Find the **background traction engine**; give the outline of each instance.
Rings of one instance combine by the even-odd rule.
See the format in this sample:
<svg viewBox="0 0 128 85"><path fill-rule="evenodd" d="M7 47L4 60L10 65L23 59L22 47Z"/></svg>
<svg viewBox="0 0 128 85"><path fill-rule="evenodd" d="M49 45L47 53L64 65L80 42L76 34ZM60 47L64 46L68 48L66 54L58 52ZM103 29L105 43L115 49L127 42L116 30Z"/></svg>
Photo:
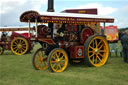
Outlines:
<svg viewBox="0 0 128 85"><path fill-rule="evenodd" d="M29 39L28 34L29 33L22 33L22 34L14 32L11 32L10 36L9 33L5 32L2 32L0 40L0 55L3 54L4 50L11 50L14 54L18 55L22 55L28 52L31 52L29 51L33 49L33 42Z"/></svg>

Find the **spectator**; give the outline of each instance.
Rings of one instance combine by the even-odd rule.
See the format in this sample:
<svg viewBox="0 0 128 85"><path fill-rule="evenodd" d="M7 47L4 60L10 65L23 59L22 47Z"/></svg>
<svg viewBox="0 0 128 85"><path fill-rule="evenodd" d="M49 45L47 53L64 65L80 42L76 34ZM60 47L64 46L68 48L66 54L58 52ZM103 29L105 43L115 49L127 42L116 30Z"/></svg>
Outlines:
<svg viewBox="0 0 128 85"><path fill-rule="evenodd" d="M124 62L128 63L128 31L124 31L123 33L122 31L121 42L121 43L123 47L124 60Z"/></svg>

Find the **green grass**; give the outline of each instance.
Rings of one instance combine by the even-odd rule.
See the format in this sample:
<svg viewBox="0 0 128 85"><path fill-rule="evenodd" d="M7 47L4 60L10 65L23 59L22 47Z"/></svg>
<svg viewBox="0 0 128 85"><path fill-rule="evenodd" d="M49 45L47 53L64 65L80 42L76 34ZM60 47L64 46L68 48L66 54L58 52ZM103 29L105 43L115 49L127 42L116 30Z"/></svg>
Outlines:
<svg viewBox="0 0 128 85"><path fill-rule="evenodd" d="M39 71L34 69L32 65L32 56L33 52L40 46L36 46L32 52L30 53L32 54L21 55L23 56L12 55L14 54L10 52L12 51L5 51L5 53L4 54L0 56L0 85L128 85L128 64L123 62L123 58L119 57L113 57L109 58L109 60L107 64L101 67L95 68L97 67L89 67L86 65L75 65L77 66L68 65L68 67L65 72L59 73L51 73L48 69Z"/></svg>

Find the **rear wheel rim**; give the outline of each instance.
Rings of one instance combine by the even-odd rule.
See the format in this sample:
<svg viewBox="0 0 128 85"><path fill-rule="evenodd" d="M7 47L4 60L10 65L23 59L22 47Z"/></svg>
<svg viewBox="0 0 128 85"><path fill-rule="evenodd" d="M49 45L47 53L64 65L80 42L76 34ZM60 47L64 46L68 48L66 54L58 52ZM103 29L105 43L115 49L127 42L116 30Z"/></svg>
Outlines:
<svg viewBox="0 0 128 85"><path fill-rule="evenodd" d="M19 38L14 38L16 39L12 40L11 45L11 49L13 53L17 55L21 55L25 54L28 50L28 44L26 39L18 37Z"/></svg>
<svg viewBox="0 0 128 85"><path fill-rule="evenodd" d="M88 56L90 63L94 66L99 67L105 64L107 61L109 53L109 47L107 41L103 38L105 37L97 36L93 38L90 42L88 48Z"/></svg>
<svg viewBox="0 0 128 85"><path fill-rule="evenodd" d="M60 49L55 50L51 55L50 60L50 65L53 71L56 72L62 72L67 68L68 62L68 57L65 51Z"/></svg>
<svg viewBox="0 0 128 85"><path fill-rule="evenodd" d="M41 49L38 49L35 53L33 57L33 64L35 68L35 69L39 70L43 70L48 68L47 59L47 55L45 54L45 50L42 49L44 48L39 48Z"/></svg>

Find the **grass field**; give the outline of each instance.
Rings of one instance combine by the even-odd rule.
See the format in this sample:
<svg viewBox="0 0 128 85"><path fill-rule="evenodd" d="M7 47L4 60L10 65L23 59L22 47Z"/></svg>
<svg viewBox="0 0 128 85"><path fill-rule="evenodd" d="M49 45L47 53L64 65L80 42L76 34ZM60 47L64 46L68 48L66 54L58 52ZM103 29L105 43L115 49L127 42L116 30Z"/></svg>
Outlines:
<svg viewBox="0 0 128 85"><path fill-rule="evenodd" d="M123 62L123 58L119 57L113 57L109 58L108 62L109 63L101 67L95 68L97 67L89 67L85 65L75 65L77 66L68 65L68 67L65 72L59 73L51 73L48 69L39 71L34 69L32 65L32 56L33 52L40 46L35 46L34 49L31 54L21 55L23 56L12 55L14 54L10 52L12 51L5 51L5 53L4 54L0 56L0 85L128 85L128 64L127 64Z"/></svg>

